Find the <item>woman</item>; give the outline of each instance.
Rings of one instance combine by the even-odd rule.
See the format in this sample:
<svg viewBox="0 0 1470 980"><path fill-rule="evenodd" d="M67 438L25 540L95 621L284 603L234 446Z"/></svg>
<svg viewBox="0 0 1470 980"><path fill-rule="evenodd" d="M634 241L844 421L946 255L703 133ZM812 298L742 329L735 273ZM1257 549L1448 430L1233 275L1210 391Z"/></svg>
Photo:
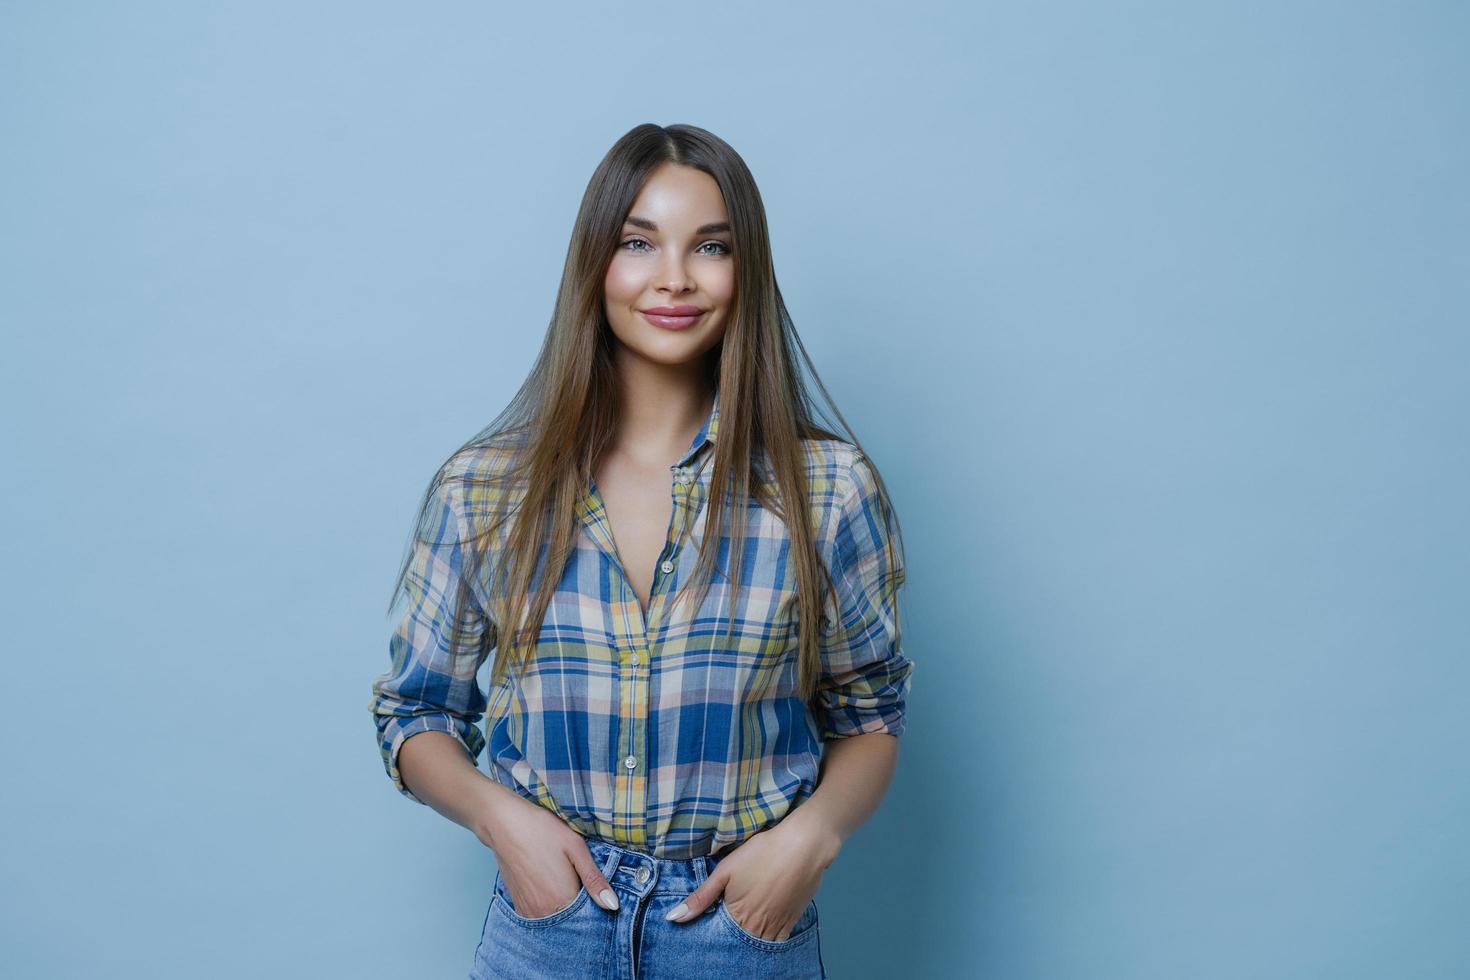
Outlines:
<svg viewBox="0 0 1470 980"><path fill-rule="evenodd" d="M905 568L897 521L879 474L854 438L846 442L813 422L794 353L804 353L776 284L762 201L745 163L725 142L698 127L644 125L627 132L600 163L583 197L550 327L534 370L505 412L441 466L423 500L417 535L393 593L410 601L391 639L391 670L374 680L372 706L386 772L402 793L474 832L499 865L471 977L710 976L823 977L814 894L842 844L877 808L895 768L912 663L901 653L897 599ZM494 653L487 694L476 671ZM475 765L488 744L489 778Z"/></svg>

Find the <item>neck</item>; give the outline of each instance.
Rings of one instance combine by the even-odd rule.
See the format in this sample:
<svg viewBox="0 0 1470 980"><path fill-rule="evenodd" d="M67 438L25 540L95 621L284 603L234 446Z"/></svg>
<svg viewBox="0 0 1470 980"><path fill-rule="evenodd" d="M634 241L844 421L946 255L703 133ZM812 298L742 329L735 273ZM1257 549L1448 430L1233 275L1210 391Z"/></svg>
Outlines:
<svg viewBox="0 0 1470 980"><path fill-rule="evenodd" d="M665 366L643 362L621 365L618 391L619 423L612 451L634 460L652 465L664 464L682 454L710 414L714 396L700 365Z"/></svg>

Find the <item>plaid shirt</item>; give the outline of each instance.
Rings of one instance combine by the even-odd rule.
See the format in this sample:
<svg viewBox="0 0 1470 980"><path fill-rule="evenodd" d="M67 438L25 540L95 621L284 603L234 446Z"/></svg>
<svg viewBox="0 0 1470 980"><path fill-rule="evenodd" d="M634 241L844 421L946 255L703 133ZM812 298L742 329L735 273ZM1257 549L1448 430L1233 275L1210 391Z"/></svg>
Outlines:
<svg viewBox="0 0 1470 980"><path fill-rule="evenodd" d="M487 572L465 582L459 546L494 488L449 478L435 496L442 546L416 542L406 583L409 602L390 639L391 668L373 681L372 711L386 773L403 796L422 803L403 783L396 761L405 739L428 730L455 735L473 761L488 747L488 775L557 814L579 833L662 858L683 859L722 851L778 821L815 790L825 740L872 732L903 733L912 662L901 652L897 603L905 568L884 558L884 529L871 464L847 442L807 439L808 482L821 556L833 575L840 611L829 605L819 630L822 667L817 716L796 690L796 594L788 533L778 517L754 500L750 502L740 592L717 570L697 615L672 617L674 595L692 571L701 540L719 408L717 393L711 414L671 472L672 516L646 616L618 558L606 512L594 480L576 506L582 528L540 630L534 659L486 692L475 671L495 645L496 625L484 618ZM475 618L468 631L480 654L451 670L448 654L452 600L460 588L471 589ZM455 464L461 474L491 464L488 450L475 449ZM734 631L724 638L728 612L734 614Z"/></svg>

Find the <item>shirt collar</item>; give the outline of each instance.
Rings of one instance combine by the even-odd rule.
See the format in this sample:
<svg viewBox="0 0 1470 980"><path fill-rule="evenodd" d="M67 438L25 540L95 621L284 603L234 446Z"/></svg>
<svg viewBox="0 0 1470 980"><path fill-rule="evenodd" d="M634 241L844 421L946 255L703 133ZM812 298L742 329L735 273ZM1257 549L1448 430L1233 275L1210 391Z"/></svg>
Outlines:
<svg viewBox="0 0 1470 980"><path fill-rule="evenodd" d="M719 422L719 391L716 387L711 410L701 428L694 437L691 443L676 465L683 466L688 464L703 448L707 444L713 444L716 440Z"/></svg>

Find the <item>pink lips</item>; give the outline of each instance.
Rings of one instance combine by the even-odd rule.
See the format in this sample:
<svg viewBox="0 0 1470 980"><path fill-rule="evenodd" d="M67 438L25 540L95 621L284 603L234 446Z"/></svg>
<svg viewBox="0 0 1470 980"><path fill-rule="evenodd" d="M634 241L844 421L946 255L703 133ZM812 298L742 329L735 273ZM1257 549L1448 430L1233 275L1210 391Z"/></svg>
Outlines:
<svg viewBox="0 0 1470 980"><path fill-rule="evenodd" d="M698 321L704 312L701 308L691 305L647 307L639 312L652 324L667 329L684 329Z"/></svg>

